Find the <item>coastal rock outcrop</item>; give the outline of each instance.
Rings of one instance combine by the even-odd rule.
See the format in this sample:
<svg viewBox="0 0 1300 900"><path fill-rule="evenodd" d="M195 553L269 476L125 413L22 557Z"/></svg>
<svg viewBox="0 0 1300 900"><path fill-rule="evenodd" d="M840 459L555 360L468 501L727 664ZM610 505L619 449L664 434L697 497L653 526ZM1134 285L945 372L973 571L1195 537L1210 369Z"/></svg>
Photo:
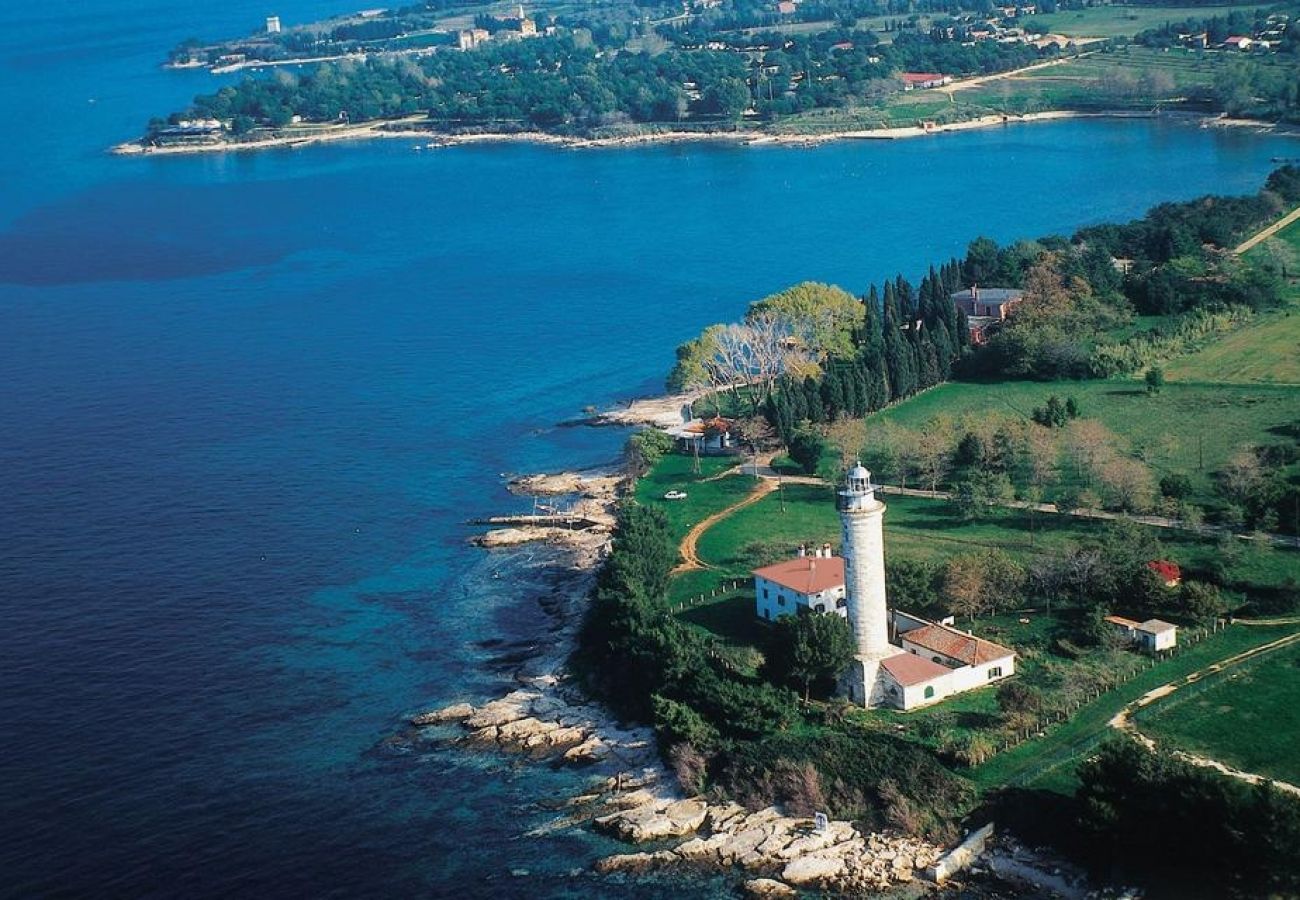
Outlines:
<svg viewBox="0 0 1300 900"><path fill-rule="evenodd" d="M618 727L601 708L555 688L548 678L548 684L531 689L523 688L477 707L462 702L412 716L409 722L416 727L457 724L466 732L459 740L465 745L544 757L557 757L571 764L616 763L620 772L640 770L657 766L653 737L649 729L627 729ZM672 815L680 819L682 812L678 810Z"/></svg>
<svg viewBox="0 0 1300 900"><path fill-rule="evenodd" d="M878 892L914 879L919 871L932 864L943 850L920 839L900 835L859 832L851 822L833 821L819 831L809 819L784 815L773 806L752 812L734 803L709 805L698 799L672 801L651 795L642 803L595 819L597 827L630 842L657 841L677 836L690 838L667 850L619 855L597 863L597 871L632 871L676 863L723 870L738 868L758 876L745 885L749 896L791 896L797 888L856 894Z"/></svg>

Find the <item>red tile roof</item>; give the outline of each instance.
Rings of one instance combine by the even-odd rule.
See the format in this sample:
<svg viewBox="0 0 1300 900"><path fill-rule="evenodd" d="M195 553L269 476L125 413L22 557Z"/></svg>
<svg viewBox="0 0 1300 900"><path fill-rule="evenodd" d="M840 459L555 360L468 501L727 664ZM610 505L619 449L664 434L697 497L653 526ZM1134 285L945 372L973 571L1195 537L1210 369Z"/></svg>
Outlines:
<svg viewBox="0 0 1300 900"><path fill-rule="evenodd" d="M941 81L948 76L938 73L926 73L904 72L899 75L904 82L923 83L934 81Z"/></svg>
<svg viewBox="0 0 1300 900"><path fill-rule="evenodd" d="M753 570L755 577L761 577L801 594L813 594L845 585L845 568L843 558L833 556L828 558L802 557Z"/></svg>
<svg viewBox="0 0 1300 900"><path fill-rule="evenodd" d="M949 674L953 671L947 667L920 656L909 653L902 653L884 659L881 664L891 677L902 686L906 687L924 683Z"/></svg>
<svg viewBox="0 0 1300 900"><path fill-rule="evenodd" d="M1127 628L1136 629L1142 625L1138 621L1116 615L1109 615L1104 617L1105 621Z"/></svg>
<svg viewBox="0 0 1300 900"><path fill-rule="evenodd" d="M1181 580L1181 569L1177 564L1166 560L1154 560L1147 563L1147 567L1167 583L1172 582L1176 582Z"/></svg>
<svg viewBox="0 0 1300 900"><path fill-rule="evenodd" d="M900 638L932 652L960 661L968 665L977 665L1013 655L1013 651L991 642L942 625L933 624L901 633Z"/></svg>

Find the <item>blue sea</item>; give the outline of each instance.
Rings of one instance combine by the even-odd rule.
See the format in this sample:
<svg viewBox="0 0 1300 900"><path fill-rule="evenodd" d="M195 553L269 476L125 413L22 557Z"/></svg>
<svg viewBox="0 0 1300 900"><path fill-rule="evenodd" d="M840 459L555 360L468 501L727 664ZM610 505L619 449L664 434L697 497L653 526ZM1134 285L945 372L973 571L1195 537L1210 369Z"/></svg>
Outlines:
<svg viewBox="0 0 1300 900"><path fill-rule="evenodd" d="M516 508L502 474L597 465L616 457L624 432L555 426L582 410L657 391L676 344L770 292L809 278L857 290L900 271L915 277L981 233L1005 241L1136 215L1157 201L1257 189L1276 156L1296 156L1294 141L1161 123L1065 122L900 142L841 143L812 149L685 145L581 152L520 145L421 150L416 141L390 140L241 155L116 159L104 150L222 79L157 65L179 39L245 32L273 13L292 24L355 8L351 0L80 1L0 5L0 450L0 896L425 896L680 896L684 886L669 877L607 883L583 871L613 845L580 829L522 838L555 816L549 805L581 784L581 772L394 741L408 713L459 700L483 700L509 689L512 655L546 639L552 624L538 602L553 587L543 551L495 557L467 546L465 519ZM718 881L697 880L688 894L724 890Z"/></svg>

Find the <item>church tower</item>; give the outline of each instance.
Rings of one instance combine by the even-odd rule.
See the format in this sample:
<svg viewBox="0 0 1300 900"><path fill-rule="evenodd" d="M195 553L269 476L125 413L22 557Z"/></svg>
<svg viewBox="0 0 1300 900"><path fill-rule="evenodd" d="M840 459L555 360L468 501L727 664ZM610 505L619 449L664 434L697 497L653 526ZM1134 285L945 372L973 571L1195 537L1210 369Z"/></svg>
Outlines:
<svg viewBox="0 0 1300 900"><path fill-rule="evenodd" d="M881 705L884 701L879 670L881 660L905 651L889 642L885 584L883 541L883 517L886 507L876 496L868 471L860 463L849 471L845 484L836 497L842 528L842 554L845 560L847 615L856 643L857 651L853 662L841 681L841 689L852 702L868 707Z"/></svg>

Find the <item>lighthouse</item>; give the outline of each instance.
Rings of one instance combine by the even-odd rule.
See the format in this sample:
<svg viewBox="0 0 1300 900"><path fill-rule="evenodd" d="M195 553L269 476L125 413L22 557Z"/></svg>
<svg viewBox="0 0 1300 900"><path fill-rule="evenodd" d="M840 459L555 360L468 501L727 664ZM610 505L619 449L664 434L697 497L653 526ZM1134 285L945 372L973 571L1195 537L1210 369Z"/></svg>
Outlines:
<svg viewBox="0 0 1300 900"><path fill-rule="evenodd" d="M837 494L837 506L842 526L842 552L845 562L847 617L856 642L856 653L853 661L841 680L841 691L854 703L867 707L882 706L886 700L880 669L880 662L905 651L889 642L888 616L886 601L883 543L883 517L887 506L876 497L869 472L859 463L849 471L844 485Z"/></svg>

